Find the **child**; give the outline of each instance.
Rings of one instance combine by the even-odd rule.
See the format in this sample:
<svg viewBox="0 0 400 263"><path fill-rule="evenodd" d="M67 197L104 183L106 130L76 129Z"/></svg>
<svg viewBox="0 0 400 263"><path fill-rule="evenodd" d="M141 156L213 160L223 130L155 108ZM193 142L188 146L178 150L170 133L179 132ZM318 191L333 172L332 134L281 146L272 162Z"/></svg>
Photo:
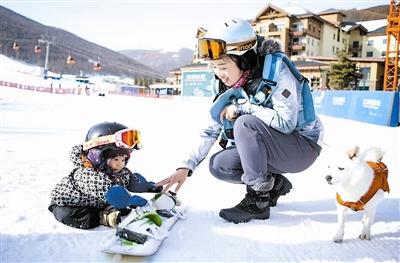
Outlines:
<svg viewBox="0 0 400 263"><path fill-rule="evenodd" d="M84 229L89 229L102 225L114 227L121 221L121 215L125 215L130 212L128 209L118 210L108 204L105 197L109 188L115 185L120 185L127 188L131 192L160 192L163 187L156 187L153 182L148 182L144 177L137 173L133 173L126 167L130 154L133 149L140 150L140 132L137 130L129 129L124 125L117 123L103 122L95 125L89 129L86 138L85 143L73 147L71 151L70 158L74 165L74 169L55 186L51 193L51 202L48 209L53 213L56 219L64 224L74 227Z"/></svg>

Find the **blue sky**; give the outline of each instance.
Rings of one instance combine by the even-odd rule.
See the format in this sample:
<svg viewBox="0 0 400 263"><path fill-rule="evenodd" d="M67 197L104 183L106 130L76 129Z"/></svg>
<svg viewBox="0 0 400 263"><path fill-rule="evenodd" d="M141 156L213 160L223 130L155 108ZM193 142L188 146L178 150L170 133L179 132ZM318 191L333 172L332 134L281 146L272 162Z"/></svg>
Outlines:
<svg viewBox="0 0 400 263"><path fill-rule="evenodd" d="M43 24L64 29L85 39L115 50L130 49L155 49L178 50L182 47L194 48L196 31L199 26L206 28L214 23L235 17L246 19L253 19L266 5L268 1L253 0L231 0L227 1L205 0L81 0L0 0L1 5ZM269 1L269 2L283 9L288 6L299 6L315 13L331 8L346 9L356 8L360 9L389 3L389 0L337 0L333 1L317 0L296 0L286 1Z"/></svg>

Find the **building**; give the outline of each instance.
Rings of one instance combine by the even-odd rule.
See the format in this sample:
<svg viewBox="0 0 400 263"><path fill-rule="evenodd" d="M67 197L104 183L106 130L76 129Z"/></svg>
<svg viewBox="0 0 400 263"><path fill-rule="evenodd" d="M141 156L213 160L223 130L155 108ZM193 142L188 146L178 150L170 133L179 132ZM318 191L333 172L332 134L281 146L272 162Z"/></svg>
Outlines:
<svg viewBox="0 0 400 263"><path fill-rule="evenodd" d="M386 29L387 23L386 19L359 22L344 22L345 14L335 9L331 9L315 14L303 8L294 6L284 9L268 3L254 18L249 21L257 33L267 38L272 38L280 42L283 50L295 63L304 76L308 78L313 89L325 89L329 86L328 76L329 66L335 59L337 51L345 51L349 53L352 61L357 65L361 77L356 85L358 89L367 90L383 90L384 67L386 52ZM196 37L204 35L207 29L199 27ZM195 52L193 63L201 63Z"/></svg>

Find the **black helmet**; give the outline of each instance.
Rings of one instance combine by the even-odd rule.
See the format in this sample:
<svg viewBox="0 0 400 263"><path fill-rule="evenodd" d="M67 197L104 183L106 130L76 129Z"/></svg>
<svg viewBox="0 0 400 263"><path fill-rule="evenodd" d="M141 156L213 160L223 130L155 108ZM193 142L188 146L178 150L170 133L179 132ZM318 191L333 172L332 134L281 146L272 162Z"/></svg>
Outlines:
<svg viewBox="0 0 400 263"><path fill-rule="evenodd" d="M94 168L99 168L103 170L108 170L106 164L107 159L116 157L118 155L126 155L126 165L130 157L131 150L124 148L118 147L113 143L109 144L102 145L89 149L87 152L87 157L92 164ZM127 129L128 127L122 124L115 122L105 122L96 124L90 128L86 135L85 142L92 140L99 137L115 134L117 132L124 129Z"/></svg>
<svg viewBox="0 0 400 263"><path fill-rule="evenodd" d="M128 127L122 124L115 122L104 122L95 125L91 127L87 133L85 140L85 142L100 137L113 134L120 130L127 129Z"/></svg>

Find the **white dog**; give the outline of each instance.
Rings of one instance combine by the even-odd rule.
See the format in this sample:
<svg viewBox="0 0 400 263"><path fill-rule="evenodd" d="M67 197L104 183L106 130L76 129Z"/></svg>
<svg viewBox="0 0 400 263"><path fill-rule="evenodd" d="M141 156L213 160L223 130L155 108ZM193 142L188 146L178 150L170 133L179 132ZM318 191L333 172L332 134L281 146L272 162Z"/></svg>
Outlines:
<svg viewBox="0 0 400 263"><path fill-rule="evenodd" d="M370 240L371 236L370 230L375 218L376 210L379 203L384 198L384 191L389 192L389 186L387 181L388 171L387 166L380 161L385 154L382 149L375 147L370 148L360 153L358 145L352 149L346 152L346 158L341 160L335 165L328 167L330 172L325 178L328 184L336 186L337 195L338 229L332 241L339 243L343 240L345 223L345 215L351 209L355 211L364 211L362 222L363 227L359 238L363 240Z"/></svg>

